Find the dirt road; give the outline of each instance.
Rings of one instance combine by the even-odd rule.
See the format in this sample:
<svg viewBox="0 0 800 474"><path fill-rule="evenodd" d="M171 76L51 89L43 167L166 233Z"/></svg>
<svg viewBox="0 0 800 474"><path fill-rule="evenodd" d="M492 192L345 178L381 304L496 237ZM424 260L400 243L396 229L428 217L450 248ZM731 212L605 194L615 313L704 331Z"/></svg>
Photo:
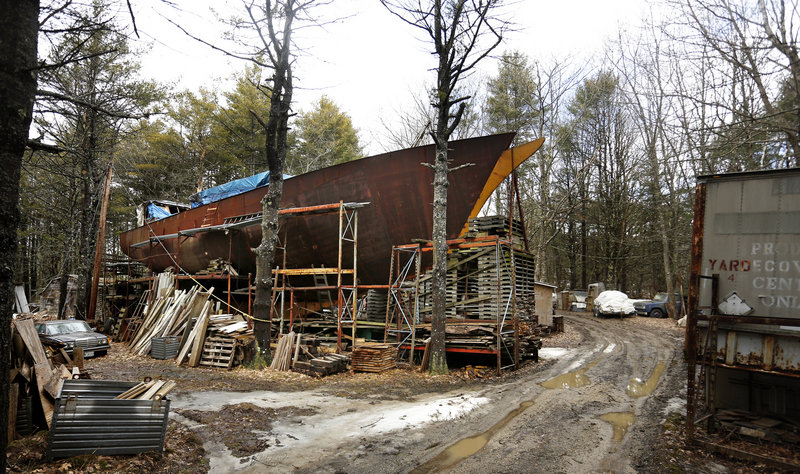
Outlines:
<svg viewBox="0 0 800 474"><path fill-rule="evenodd" d="M680 356L681 332L672 328L668 321L656 321L643 318L617 319L595 319L588 315L567 314L568 330L581 332L582 340L576 349L546 348L542 353L544 361L506 383L418 397L410 401L386 400L378 394L366 397L333 396L321 390L294 392L198 392L176 396L172 405L178 419L197 430L211 456L211 471L276 472L290 471L313 472L565 472L658 470L666 454L655 442L667 409L682 410L684 371ZM239 458L197 421L176 414L193 410L218 410L224 406L247 403L279 412L261 434L267 447L257 454Z"/></svg>

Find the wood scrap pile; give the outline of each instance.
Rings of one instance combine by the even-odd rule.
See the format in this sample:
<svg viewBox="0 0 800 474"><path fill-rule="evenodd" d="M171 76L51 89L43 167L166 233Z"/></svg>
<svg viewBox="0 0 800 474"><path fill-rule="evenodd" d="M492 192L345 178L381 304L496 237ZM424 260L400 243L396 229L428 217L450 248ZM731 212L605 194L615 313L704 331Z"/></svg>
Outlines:
<svg viewBox="0 0 800 474"><path fill-rule="evenodd" d="M176 336L183 334L193 318L198 318L202 315L207 315L211 308L210 296L213 291L213 287L207 292L202 291L202 287L196 286L187 291L179 290L171 294L168 292L160 293L146 309L143 314L143 321L129 343L130 351L135 354L140 355L149 354L151 346L151 338L156 337Z"/></svg>
<svg viewBox="0 0 800 474"><path fill-rule="evenodd" d="M728 431L761 441L766 440L794 446L800 445L800 422L787 417L771 417L760 415L756 413L739 409L722 409L717 412L716 419L721 427Z"/></svg>
<svg viewBox="0 0 800 474"><path fill-rule="evenodd" d="M332 353L328 353L317 356L309 356L304 360L299 360L295 361L292 367L292 371L302 373L313 376L320 377L346 371L350 357L340 354Z"/></svg>
<svg viewBox="0 0 800 474"><path fill-rule="evenodd" d="M212 259L206 269L198 271L197 274L203 275L208 274L229 274L233 276L238 276L238 273L232 265L228 262L222 259L216 258L218 259Z"/></svg>
<svg viewBox="0 0 800 474"><path fill-rule="evenodd" d="M12 355L12 368L9 375L9 415L8 432L9 440L15 439L15 428L17 424L18 408L29 407L18 412L27 419L20 420L20 425L31 426L38 421L32 419L33 413L39 413L40 406L45 420L38 420L40 425L49 427L52 420L55 400L58 396L64 379L80 376L80 370L67 355L68 364L54 364L51 358L53 353L43 346L35 329L33 319L17 319L12 322Z"/></svg>
<svg viewBox="0 0 800 474"><path fill-rule="evenodd" d="M180 365L187 360L190 367L203 366L221 368L230 368L246 359L246 349L254 340L253 334L242 316L229 314L216 315L212 313L212 302L210 298L213 291L213 287L206 291L199 285L186 290L172 290L170 273L158 275L156 287L152 292L153 297L146 305L129 343L129 349L133 354L144 355L151 352L153 338L179 338L176 365Z"/></svg>
<svg viewBox="0 0 800 474"><path fill-rule="evenodd" d="M397 350L395 346L391 344L373 343L365 343L354 348L351 359L351 367L354 372L370 372L379 373L396 367Z"/></svg>
<svg viewBox="0 0 800 474"><path fill-rule="evenodd" d="M349 356L333 353L323 352L321 347L317 345L316 337L309 337L298 333L290 332L279 338L277 345L274 351L271 367L273 370L286 371L290 370L312 376L324 376L346 371L349 360Z"/></svg>
<svg viewBox="0 0 800 474"><path fill-rule="evenodd" d="M116 399L128 399L149 400L160 401L171 391L175 388L176 382L169 380L166 381L162 380L153 381L150 380L141 382L128 390L114 397Z"/></svg>

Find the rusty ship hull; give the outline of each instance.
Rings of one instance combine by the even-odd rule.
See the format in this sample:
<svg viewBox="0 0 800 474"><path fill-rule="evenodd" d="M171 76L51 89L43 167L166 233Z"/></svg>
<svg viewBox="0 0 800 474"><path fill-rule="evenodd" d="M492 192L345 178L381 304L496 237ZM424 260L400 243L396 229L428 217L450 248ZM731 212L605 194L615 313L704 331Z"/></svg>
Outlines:
<svg viewBox="0 0 800 474"><path fill-rule="evenodd" d="M414 239L429 239L432 233L433 169L422 163L433 164L436 147L429 145L387 153L333 166L286 179L280 208L304 207L343 202L370 202L358 211L358 278L362 284L385 284L389 276L392 246L410 242ZM215 202L194 208L122 233L120 237L121 250L130 257L144 263L154 271L161 271L171 266L191 274L206 269L214 258L228 261L240 274L255 273L255 250L261 240L261 226L251 218L249 225L226 228L226 224L259 213L266 186ZM469 217L474 216L503 178L538 149L543 139L515 148L508 148L515 134L509 133L450 142L451 168L466 166L449 175L447 226L448 238L459 237ZM339 218L331 215L295 217L280 220L280 247L285 248L287 268L337 267ZM283 256L279 255L275 264L283 265ZM345 261L343 266L352 266L352 262Z"/></svg>

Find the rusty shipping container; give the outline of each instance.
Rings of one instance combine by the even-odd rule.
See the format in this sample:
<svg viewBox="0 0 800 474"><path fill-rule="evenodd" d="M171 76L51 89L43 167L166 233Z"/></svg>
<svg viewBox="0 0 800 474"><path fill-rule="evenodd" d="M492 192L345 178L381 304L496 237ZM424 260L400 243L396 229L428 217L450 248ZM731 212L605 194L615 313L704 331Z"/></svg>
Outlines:
<svg viewBox="0 0 800 474"><path fill-rule="evenodd" d="M712 414L719 408L735 408L796 418L800 418L800 169L792 169L699 176L696 192L687 334L689 422L693 419L697 369L702 370L705 401Z"/></svg>

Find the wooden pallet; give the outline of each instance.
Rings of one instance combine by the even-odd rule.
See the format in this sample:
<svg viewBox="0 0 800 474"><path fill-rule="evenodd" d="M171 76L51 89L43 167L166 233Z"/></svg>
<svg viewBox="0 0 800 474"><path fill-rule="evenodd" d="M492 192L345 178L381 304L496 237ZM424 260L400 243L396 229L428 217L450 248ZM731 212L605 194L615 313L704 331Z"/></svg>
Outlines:
<svg viewBox="0 0 800 474"><path fill-rule="evenodd" d="M205 341L199 366L230 369L233 363L236 347L236 339L232 338L216 337L208 337Z"/></svg>

